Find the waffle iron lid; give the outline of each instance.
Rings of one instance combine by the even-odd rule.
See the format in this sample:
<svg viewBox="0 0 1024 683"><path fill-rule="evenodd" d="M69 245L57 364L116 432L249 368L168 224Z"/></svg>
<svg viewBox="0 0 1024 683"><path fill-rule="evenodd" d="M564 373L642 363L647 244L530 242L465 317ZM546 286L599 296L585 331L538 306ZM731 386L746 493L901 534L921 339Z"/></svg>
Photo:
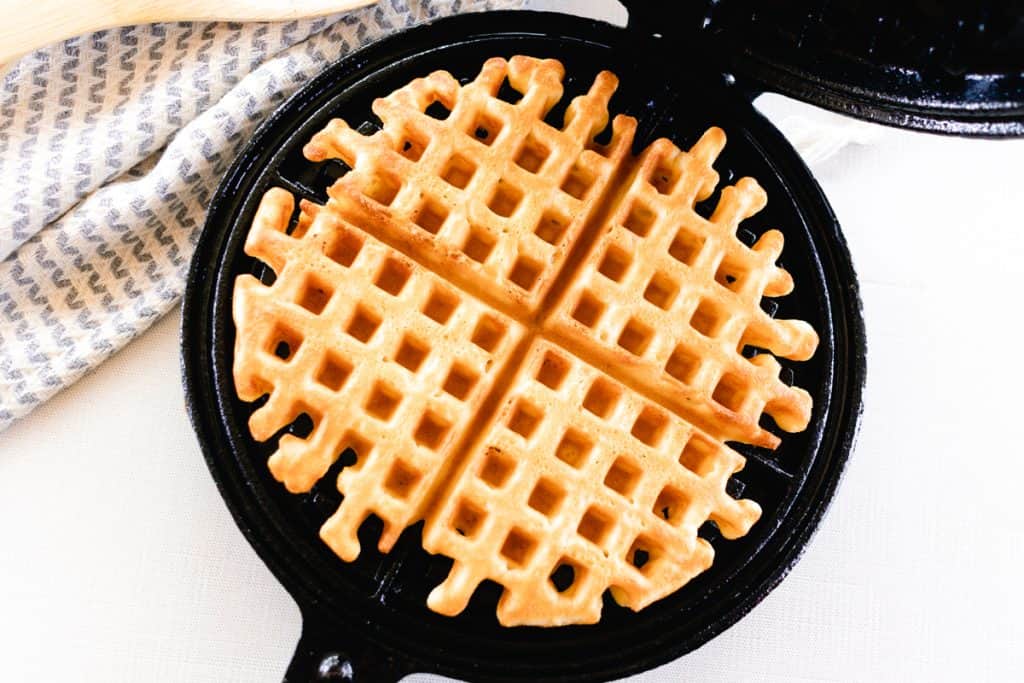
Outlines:
<svg viewBox="0 0 1024 683"><path fill-rule="evenodd" d="M696 0L665 3L646 0L622 0L630 15L629 26L655 38L686 40L713 59L753 93L770 90L832 110L879 123L931 132L988 137L1024 136L1024 0L983 1L951 0L797 0L785 3L765 3L752 0Z"/></svg>

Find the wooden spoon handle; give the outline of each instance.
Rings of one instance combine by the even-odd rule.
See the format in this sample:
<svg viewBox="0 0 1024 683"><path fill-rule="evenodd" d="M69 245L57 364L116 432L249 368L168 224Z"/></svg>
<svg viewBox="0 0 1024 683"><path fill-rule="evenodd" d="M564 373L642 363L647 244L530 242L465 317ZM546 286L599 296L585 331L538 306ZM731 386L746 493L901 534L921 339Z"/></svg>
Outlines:
<svg viewBox="0 0 1024 683"><path fill-rule="evenodd" d="M6 18L0 24L0 66L18 56L34 49L69 37L116 26L169 21L204 20L257 21L289 20L344 11L371 4L376 0L148 0L24 0L0 0L0 16Z"/></svg>

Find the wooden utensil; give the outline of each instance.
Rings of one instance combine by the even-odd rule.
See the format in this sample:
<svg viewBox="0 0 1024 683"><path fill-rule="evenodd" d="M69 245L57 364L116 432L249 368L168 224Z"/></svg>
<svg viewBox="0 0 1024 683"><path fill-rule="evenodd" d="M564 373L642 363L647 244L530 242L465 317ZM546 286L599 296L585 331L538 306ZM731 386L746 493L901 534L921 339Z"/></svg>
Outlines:
<svg viewBox="0 0 1024 683"><path fill-rule="evenodd" d="M7 18L0 25L0 70L15 58L34 49L69 37L116 26L173 21L204 20L257 21L289 20L349 10L371 4L374 0L74 0L0 0L0 13Z"/></svg>

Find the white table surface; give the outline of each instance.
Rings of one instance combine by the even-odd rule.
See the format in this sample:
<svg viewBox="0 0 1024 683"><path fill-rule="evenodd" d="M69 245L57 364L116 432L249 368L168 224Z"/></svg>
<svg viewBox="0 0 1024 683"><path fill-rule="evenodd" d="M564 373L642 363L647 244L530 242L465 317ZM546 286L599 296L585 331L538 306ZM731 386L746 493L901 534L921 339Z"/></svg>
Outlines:
<svg viewBox="0 0 1024 683"><path fill-rule="evenodd" d="M1021 395L1024 275L1024 142L964 140L881 129L874 146L850 148L814 169L844 228L860 275L869 339L869 375L860 440L836 499L802 560L780 587L738 624L696 652L635 680L770 681L1019 680L1024 673L1024 529ZM184 412L178 361L177 314L163 320L108 363L0 436L0 681L279 681L299 634L300 612L243 539L213 485ZM777 112L806 109L774 102Z"/></svg>

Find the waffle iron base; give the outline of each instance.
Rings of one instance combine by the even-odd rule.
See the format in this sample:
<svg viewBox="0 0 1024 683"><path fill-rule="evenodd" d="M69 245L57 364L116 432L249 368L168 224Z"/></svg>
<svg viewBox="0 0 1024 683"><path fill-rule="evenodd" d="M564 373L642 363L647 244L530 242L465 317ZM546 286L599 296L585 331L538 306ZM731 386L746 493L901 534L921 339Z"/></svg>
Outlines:
<svg viewBox="0 0 1024 683"><path fill-rule="evenodd" d="M182 316L182 361L189 412L208 464L235 521L266 564L297 601L304 618L303 634L286 680L396 680L411 672L434 672L468 680L608 680L658 666L696 648L741 618L782 580L798 558L832 498L851 449L859 419L865 368L865 338L855 275L836 219L814 178L782 135L750 105L749 89L696 54L680 64L678 45L670 58L657 41L607 24L562 15L527 12L492 13L446 19L382 40L331 65L283 105L262 126L227 173L213 199L191 269ZM607 599L600 624L552 629L500 627L493 613L501 587L484 584L463 614L451 619L428 611L425 596L445 576L451 560L426 554L419 546L420 524L408 529L390 554L377 553L374 541L381 528L370 519L359 532L364 550L355 563L342 563L318 538L318 528L341 499L330 485L320 484L309 495L291 495L270 476L265 463L277 439L260 444L247 435L246 421L255 406L237 400L232 381L231 291L236 275L261 269L241 248L260 197L272 185L316 201L323 201L325 188L346 169L337 163L310 164L301 157L301 146L332 117L372 123L371 100L433 70L444 68L460 78L473 78L486 58L518 54L558 58L567 66L566 96L549 120L559 119L569 98L582 92L601 68L614 71L622 83L609 108L639 119L638 146L664 135L686 148L711 124L724 128L729 142L715 166L726 184L746 174L757 178L769 195L769 207L745 223L740 237L751 239L770 226L783 230L787 243L782 262L797 282L795 293L777 300L777 315L808 320L821 335L820 348L809 362L783 364L816 401L810 425L802 434L787 435L776 452L738 446L749 460L732 485L761 504L765 514L745 538L725 542L709 524L701 532L717 549L713 567L676 593L636 614ZM323 480L332 481L344 458Z"/></svg>

